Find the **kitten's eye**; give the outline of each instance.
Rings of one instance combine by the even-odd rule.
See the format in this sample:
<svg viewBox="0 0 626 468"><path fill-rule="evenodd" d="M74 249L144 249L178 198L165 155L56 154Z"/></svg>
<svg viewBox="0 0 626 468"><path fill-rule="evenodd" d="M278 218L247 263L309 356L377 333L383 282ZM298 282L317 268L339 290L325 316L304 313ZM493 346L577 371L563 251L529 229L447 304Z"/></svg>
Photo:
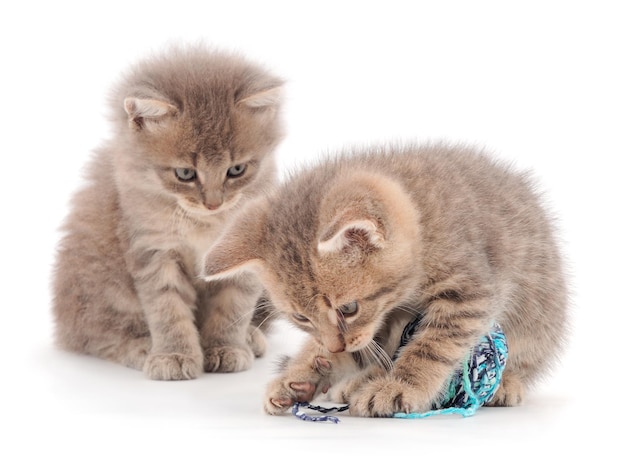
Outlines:
<svg viewBox="0 0 626 468"><path fill-rule="evenodd" d="M300 322L305 323L309 322L309 319L303 315L299 314L293 314L293 316L292 316L296 321Z"/></svg>
<svg viewBox="0 0 626 468"><path fill-rule="evenodd" d="M347 317L355 315L358 311L358 302L354 301L347 304L345 304L339 307L338 311L345 317Z"/></svg>
<svg viewBox="0 0 626 468"><path fill-rule="evenodd" d="M189 182L195 180L196 178L196 172L194 169L186 168L176 168L175 170L175 174L177 178L181 181L185 182Z"/></svg>
<svg viewBox="0 0 626 468"><path fill-rule="evenodd" d="M246 169L246 164L238 164L228 169L227 174L228 178L235 178L239 177L243 175Z"/></svg>

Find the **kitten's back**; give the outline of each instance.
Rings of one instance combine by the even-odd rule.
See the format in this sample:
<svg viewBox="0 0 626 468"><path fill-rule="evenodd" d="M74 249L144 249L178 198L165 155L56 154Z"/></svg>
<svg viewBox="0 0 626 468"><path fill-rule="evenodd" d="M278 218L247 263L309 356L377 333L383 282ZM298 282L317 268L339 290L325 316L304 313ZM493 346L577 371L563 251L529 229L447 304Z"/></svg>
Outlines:
<svg viewBox="0 0 626 468"><path fill-rule="evenodd" d="M205 275L211 279L232 275L243 268L259 272L275 305L296 325L313 337L296 360L295 377L287 375L284 381L303 381L299 371L312 368L309 360L320 354L333 361L332 372L354 372L354 353L388 357L371 364L377 376L382 369L391 375L372 379L366 374L358 374L365 379L357 393L341 397L359 415L389 415L399 411L428 409L468 351L497 321L505 331L509 350L508 361L494 405L519 405L526 390L556 363L568 333L567 288L555 226L530 176L496 160L487 154L469 147L440 145L391 146L352 150L324 158L318 163L292 174L268 200L255 206L205 257ZM419 328L392 365L383 365L398 349L399 336L414 317L422 317ZM293 398L280 378L270 392L269 412L282 411L282 402Z"/></svg>
<svg viewBox="0 0 626 468"><path fill-rule="evenodd" d="M491 284L501 302L502 315L500 319L510 334L514 358L529 351L534 354L535 368L528 370L529 382L544 370L564 344L568 328L567 310L568 298L566 279L555 222L530 173L519 171L489 154L470 146L431 145L385 146L351 150L324 157L320 163L295 173L282 187L279 201L275 201L268 223L284 236L281 251L292 249L298 251L298 257L310 258L311 246L319 235L319 221L334 216L323 213L323 207L327 194L353 190L354 173L364 172L401 185L413 202L419 221L419 228L414 231L419 238L421 257L413 259L415 272L423 270L425 282L419 288L446 278L453 272L466 273Z"/></svg>

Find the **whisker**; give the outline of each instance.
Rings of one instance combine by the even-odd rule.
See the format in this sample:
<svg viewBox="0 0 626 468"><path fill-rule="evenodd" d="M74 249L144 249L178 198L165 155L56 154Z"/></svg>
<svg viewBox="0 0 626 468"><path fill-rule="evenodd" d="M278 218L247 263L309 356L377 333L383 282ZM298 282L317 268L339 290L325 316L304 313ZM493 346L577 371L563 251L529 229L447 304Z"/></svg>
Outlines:
<svg viewBox="0 0 626 468"><path fill-rule="evenodd" d="M280 318L280 312L276 310L272 310L255 328L255 329L259 329L263 327L263 326L267 321L276 317L276 318ZM254 314L255 310L254 312L253 310L253 316Z"/></svg>
<svg viewBox="0 0 626 468"><path fill-rule="evenodd" d="M338 328L341 333L347 333L348 329L347 322L346 324L345 318L342 312L338 310L337 312L338 322Z"/></svg>
<svg viewBox="0 0 626 468"><path fill-rule="evenodd" d="M363 354L367 356L367 362L370 364L375 364L384 367L383 363L382 365L380 359L376 352L375 347L374 349L371 341L363 350L363 351L367 352Z"/></svg>
<svg viewBox="0 0 626 468"><path fill-rule="evenodd" d="M269 320L273 318L279 318L281 314L280 311L273 307L271 303L268 302L254 308L249 312L243 314L227 326L228 329L236 325L243 320L249 318L252 320L256 313L259 312L266 313L266 311L270 311L269 312L266 317L264 317L262 321L255 326L255 330L261 329L264 324Z"/></svg>
<svg viewBox="0 0 626 468"><path fill-rule="evenodd" d="M379 343L375 343L380 352L380 355L383 359L386 364L384 365L385 369L389 371L394 367L394 363L392 358L382 347Z"/></svg>
<svg viewBox="0 0 626 468"><path fill-rule="evenodd" d="M243 313L229 324L228 323L227 329L232 327L238 324L243 320L248 318L250 319L253 317L254 313L254 309L249 312Z"/></svg>
<svg viewBox="0 0 626 468"><path fill-rule="evenodd" d="M420 311L421 310L416 307L411 306L407 304L403 304L396 306L395 309L405 312L406 312L411 315L411 316L416 317L420 315Z"/></svg>
<svg viewBox="0 0 626 468"><path fill-rule="evenodd" d="M304 308L306 312L308 312L312 302L314 299L323 295L320 293L318 293L314 295L307 301L307 303Z"/></svg>
<svg viewBox="0 0 626 468"><path fill-rule="evenodd" d="M367 350L376 363L383 367L386 371L390 371L393 367L393 361L385 351L380 345L379 343L372 339L364 349Z"/></svg>

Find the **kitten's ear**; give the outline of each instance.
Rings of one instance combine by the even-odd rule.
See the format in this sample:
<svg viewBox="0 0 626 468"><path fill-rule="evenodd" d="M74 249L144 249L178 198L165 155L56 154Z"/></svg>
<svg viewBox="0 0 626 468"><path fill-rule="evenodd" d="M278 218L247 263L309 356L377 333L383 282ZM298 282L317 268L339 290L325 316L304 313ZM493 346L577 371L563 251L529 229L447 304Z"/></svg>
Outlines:
<svg viewBox="0 0 626 468"><path fill-rule="evenodd" d="M384 235L374 221L367 219L344 220L340 219L333 223L320 237L317 248L320 254L336 253L353 249L358 249L363 252L369 252L373 250L382 249L384 246Z"/></svg>
<svg viewBox="0 0 626 468"><path fill-rule="evenodd" d="M240 274L249 273L259 274L263 272L265 263L261 255L261 249L263 245L262 228L266 218L266 203L258 201L250 203L246 210L239 215L229 226L212 246L204 256L202 266L202 277L207 281L215 280L232 277Z"/></svg>
<svg viewBox="0 0 626 468"><path fill-rule="evenodd" d="M150 99L131 97L126 97L124 101L124 108L128 116L130 129L138 130L145 129L152 130L164 123L169 118L177 115L178 111L176 107L166 102L156 99Z"/></svg>
<svg viewBox="0 0 626 468"><path fill-rule="evenodd" d="M279 106L282 102L283 96L283 90L282 83L276 83L269 87L262 90L253 92L249 95L244 96L237 100L237 104L245 106L252 109L275 108Z"/></svg>
<svg viewBox="0 0 626 468"><path fill-rule="evenodd" d="M232 277L247 273L252 273L258 275L263 271L264 262L259 258L245 241L241 238L234 237L228 238L223 237L204 255L203 264L202 276L204 280L209 281L218 280Z"/></svg>

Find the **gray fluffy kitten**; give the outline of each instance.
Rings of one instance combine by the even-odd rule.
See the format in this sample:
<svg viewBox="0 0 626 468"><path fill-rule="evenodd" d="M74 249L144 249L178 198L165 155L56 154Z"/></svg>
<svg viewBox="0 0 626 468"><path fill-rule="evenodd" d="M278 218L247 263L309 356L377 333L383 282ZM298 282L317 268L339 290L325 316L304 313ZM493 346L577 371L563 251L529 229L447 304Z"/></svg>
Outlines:
<svg viewBox="0 0 626 468"><path fill-rule="evenodd" d="M266 199L257 200L210 249L205 258L204 273L209 280L239 277L240 272L249 271L260 276L274 305L288 320L311 336L302 349L268 387L264 408L270 414L280 414L296 401L309 401L328 391L331 401L349 403L351 414L363 416L389 416L396 412L427 411L443 392L447 381L481 337L487 334L494 321L500 323L509 341L509 358L493 405L518 405L529 388L550 369L561 351L567 332L567 290L561 255L551 218L528 176L497 162L482 152L459 146L435 145L373 148L345 152L294 174ZM420 326L393 362L404 328L415 316L421 316Z"/></svg>
<svg viewBox="0 0 626 468"><path fill-rule="evenodd" d="M74 197L57 255L53 284L57 344L66 349L114 361L143 371L150 379L193 379L205 371L240 371L250 367L254 357L262 355L266 346L262 332L251 325L252 311L262 289L254 279L235 279L209 285L198 278L199 257L208 249L233 215L275 181L274 149L282 138L280 111L282 80L260 67L235 54L217 52L201 46L172 47L162 53L145 58L128 71L110 96L114 136L96 151L88 167L86 184Z"/></svg>

